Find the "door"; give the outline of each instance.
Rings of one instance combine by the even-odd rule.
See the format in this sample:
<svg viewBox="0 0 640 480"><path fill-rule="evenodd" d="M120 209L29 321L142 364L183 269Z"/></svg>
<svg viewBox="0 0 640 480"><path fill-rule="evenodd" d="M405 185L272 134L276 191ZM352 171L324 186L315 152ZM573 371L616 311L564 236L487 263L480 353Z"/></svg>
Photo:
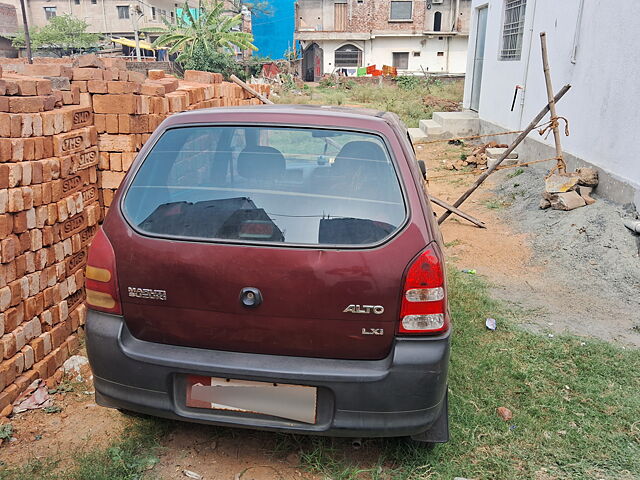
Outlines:
<svg viewBox="0 0 640 480"><path fill-rule="evenodd" d="M470 106L471 110L478 111L479 107L481 88L483 66L485 46L487 21L488 7L479 8L477 12L476 43L475 48L472 80L471 99Z"/></svg>
<svg viewBox="0 0 640 480"><path fill-rule="evenodd" d="M334 31L345 31L347 24L347 3L335 3L334 8Z"/></svg>
<svg viewBox="0 0 640 480"><path fill-rule="evenodd" d="M314 42L311 46L304 50L303 57L303 81L310 82L319 81L322 77L323 73L322 64L322 60L323 50Z"/></svg>

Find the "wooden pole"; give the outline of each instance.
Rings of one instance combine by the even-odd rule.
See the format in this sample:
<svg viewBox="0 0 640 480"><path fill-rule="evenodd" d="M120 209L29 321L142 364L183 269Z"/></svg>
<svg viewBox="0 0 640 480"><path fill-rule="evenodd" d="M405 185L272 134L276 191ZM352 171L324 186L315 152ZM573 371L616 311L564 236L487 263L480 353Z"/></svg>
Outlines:
<svg viewBox="0 0 640 480"><path fill-rule="evenodd" d="M263 95L258 92L250 86L244 82L234 75L231 75L230 78L233 82L237 84L250 93L261 100L264 104L273 104L273 102Z"/></svg>
<svg viewBox="0 0 640 480"><path fill-rule="evenodd" d="M29 30L27 17L25 4L25 0L20 0L22 14L26 48L27 51L28 63L31 64L33 63L33 59L32 55L30 34Z"/></svg>
<svg viewBox="0 0 640 480"><path fill-rule="evenodd" d="M546 36L546 32L541 32L540 35L543 67L548 98L549 108L551 113L552 125L556 149L557 165L557 169L561 174L566 172L566 164L563 158L563 153L561 145L561 138L557 122L557 118L556 105L553 96L553 90L548 59Z"/></svg>
<svg viewBox="0 0 640 480"><path fill-rule="evenodd" d="M427 195L430 201L463 218L467 220L481 228L486 228L485 223L449 204L431 195Z"/></svg>
<svg viewBox="0 0 640 480"><path fill-rule="evenodd" d="M453 206L458 207L471 195L502 162L527 136L538 124L542 119L550 110L550 106L548 103L542 110L512 143L498 159L496 163L493 165L481 175L477 179L474 183L459 199L454 202ZM569 85L565 85L554 98L554 102L558 102L567 92L572 87ZM438 224L441 224L451 213L450 211L446 211L438 220Z"/></svg>

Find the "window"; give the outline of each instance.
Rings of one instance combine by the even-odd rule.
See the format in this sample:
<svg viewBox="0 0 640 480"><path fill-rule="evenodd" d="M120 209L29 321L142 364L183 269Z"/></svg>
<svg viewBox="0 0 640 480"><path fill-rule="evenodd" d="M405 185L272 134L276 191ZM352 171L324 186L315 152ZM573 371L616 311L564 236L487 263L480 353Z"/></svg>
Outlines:
<svg viewBox="0 0 640 480"><path fill-rule="evenodd" d="M393 66L398 69L402 69L404 70L408 69L408 65L409 53L407 52L393 52Z"/></svg>
<svg viewBox="0 0 640 480"><path fill-rule="evenodd" d="M334 61L335 67L360 67L362 60L362 51L355 46L351 44L347 44L335 50Z"/></svg>
<svg viewBox="0 0 640 480"><path fill-rule="evenodd" d="M522 47L526 4L526 0L505 0L504 20L502 38L502 46L500 56L500 60L520 60Z"/></svg>
<svg viewBox="0 0 640 480"><path fill-rule="evenodd" d="M91 4L95 4L93 5L97 4L97 0L91 0Z"/></svg>
<svg viewBox="0 0 640 480"><path fill-rule="evenodd" d="M408 1L400 0L396 1L392 0L390 8L390 21L408 21L412 20L412 1Z"/></svg>
<svg viewBox="0 0 640 480"><path fill-rule="evenodd" d="M129 6L117 6L118 18L121 19L129 19L130 17L129 10Z"/></svg>
<svg viewBox="0 0 640 480"><path fill-rule="evenodd" d="M444 52L443 51L439 51L438 53L437 51L437 56L440 57L444 56Z"/></svg>
<svg viewBox="0 0 640 480"><path fill-rule="evenodd" d="M156 20L156 8L152 6L151 8L152 18L154 20Z"/></svg>
<svg viewBox="0 0 640 480"><path fill-rule="evenodd" d="M170 13L171 21L171 23L175 23L175 20L174 13L172 10Z"/></svg>
<svg viewBox="0 0 640 480"><path fill-rule="evenodd" d="M316 245L361 245L381 242L397 231L406 218L406 210L395 169L384 142L374 134L337 130L305 128L238 126L196 126L171 129L165 132L148 154L125 194L124 211L127 220L139 231L166 238L216 240L249 243L259 242Z"/></svg>
<svg viewBox="0 0 640 480"><path fill-rule="evenodd" d="M80 0L74 0L74 4L76 5L80 5Z"/></svg>
<svg viewBox="0 0 640 480"><path fill-rule="evenodd" d="M48 20L56 16L56 8L55 6L53 7L44 7L45 17Z"/></svg>
<svg viewBox="0 0 640 480"><path fill-rule="evenodd" d="M419 57L421 56L421 52L419 51L414 51L413 53L413 57Z"/></svg>
<svg viewBox="0 0 640 480"><path fill-rule="evenodd" d="M441 31L442 17L442 13L440 12L435 12L434 15L434 22L433 31Z"/></svg>

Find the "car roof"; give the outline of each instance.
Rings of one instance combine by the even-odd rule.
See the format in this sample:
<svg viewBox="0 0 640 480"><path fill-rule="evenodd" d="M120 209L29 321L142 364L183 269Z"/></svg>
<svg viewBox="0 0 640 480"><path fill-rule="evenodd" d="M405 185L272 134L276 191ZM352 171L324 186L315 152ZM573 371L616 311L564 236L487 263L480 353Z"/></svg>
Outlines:
<svg viewBox="0 0 640 480"><path fill-rule="evenodd" d="M276 113L280 114L300 116L301 120L306 116L318 116L343 119L347 118L360 119L377 120L388 123L401 129L406 131L406 127L400 118L394 113L360 107L352 107L317 105L300 104L274 104L270 105L257 105L237 107L220 107L205 109L201 109L180 113L169 117L175 120L170 123L189 123L189 117L198 117L197 121L201 121L202 117L209 114L216 118L220 115L236 114L261 114Z"/></svg>

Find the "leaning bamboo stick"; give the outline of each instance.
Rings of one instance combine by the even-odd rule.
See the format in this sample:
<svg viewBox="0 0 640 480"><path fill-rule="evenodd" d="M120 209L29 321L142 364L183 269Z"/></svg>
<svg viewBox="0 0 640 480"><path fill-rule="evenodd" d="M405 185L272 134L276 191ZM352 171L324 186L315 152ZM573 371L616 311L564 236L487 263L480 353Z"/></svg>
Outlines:
<svg viewBox="0 0 640 480"><path fill-rule="evenodd" d="M557 118L556 105L553 96L553 90L548 58L546 38L546 33L541 31L540 35L543 67L549 106L552 121L551 126L553 131L556 151L557 167L559 173L566 173L566 164L563 158L563 153L561 145L561 138L558 126Z"/></svg>
<svg viewBox="0 0 640 480"><path fill-rule="evenodd" d="M527 136L538 124L542 119L551 109L548 103L542 110L512 143L498 159L494 165L477 178L473 185L454 202L453 206L458 207L471 195L502 162ZM570 85L565 85L554 98L554 101L557 102L564 96L571 87ZM438 220L438 224L440 224L452 213L446 210Z"/></svg>
<svg viewBox="0 0 640 480"><path fill-rule="evenodd" d="M233 82L237 84L250 93L259 99L265 104L272 104L274 103L265 96L258 92L249 85L244 82L234 75L231 75L230 78Z"/></svg>
<svg viewBox="0 0 640 480"><path fill-rule="evenodd" d="M469 221L477 226L481 228L486 228L485 223L478 219L441 200L431 195L428 195L430 201L451 212Z"/></svg>

